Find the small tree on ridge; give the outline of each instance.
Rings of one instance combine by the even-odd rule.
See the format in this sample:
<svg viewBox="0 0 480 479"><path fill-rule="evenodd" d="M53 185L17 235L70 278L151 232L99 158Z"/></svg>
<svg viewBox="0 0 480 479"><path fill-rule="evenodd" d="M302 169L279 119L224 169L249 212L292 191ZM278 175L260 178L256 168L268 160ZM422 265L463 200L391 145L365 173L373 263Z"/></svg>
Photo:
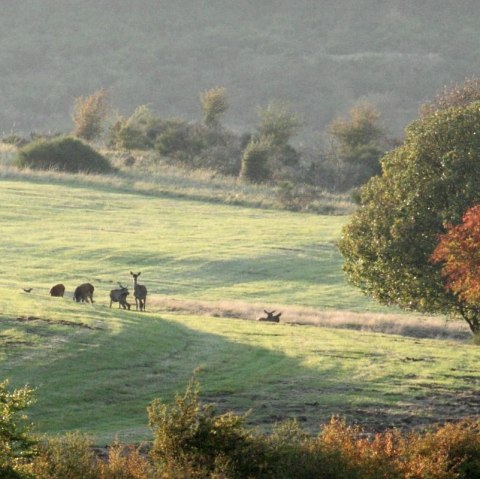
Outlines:
<svg viewBox="0 0 480 479"><path fill-rule="evenodd" d="M102 89L97 91L88 97L78 97L75 101L73 115L72 115L74 123L74 135L79 138L89 141L96 139L103 133L103 122L107 115L107 98L106 91Z"/></svg>

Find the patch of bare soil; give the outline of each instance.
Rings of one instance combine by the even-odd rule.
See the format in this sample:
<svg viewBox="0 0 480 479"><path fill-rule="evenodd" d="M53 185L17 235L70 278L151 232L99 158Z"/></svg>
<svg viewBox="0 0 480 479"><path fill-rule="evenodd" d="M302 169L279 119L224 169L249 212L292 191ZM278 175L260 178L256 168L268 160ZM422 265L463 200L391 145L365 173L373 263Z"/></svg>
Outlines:
<svg viewBox="0 0 480 479"><path fill-rule="evenodd" d="M287 405L278 398L263 398L258 395L248 396L249 402L253 405L248 418L248 423L261 429L269 430L277 423L292 419L297 420L305 430L313 434L318 433L322 424L328 423L333 416L344 418L348 424L358 424L367 434L381 432L394 428L405 431L423 429L448 422L455 422L469 418L478 418L480 411L480 393L471 391L455 391L437 390L422 396L414 397L408 400L400 401L393 406L384 405L352 405L347 403L334 405L322 403L321 393L318 400L301 403L293 401ZM211 395L201 399L214 404L221 413L231 410L229 405L231 398L225 395Z"/></svg>
<svg viewBox="0 0 480 479"><path fill-rule="evenodd" d="M150 305L157 309L173 312L189 313L206 316L222 318L233 318L249 320L254 320L264 314L264 309L282 312L280 323L358 330L401 335L408 337L423 338L449 339L467 341L472 337L465 322L461 321L448 321L442 318L417 315L369 313L358 313L347 311L332 311L303 307L269 304L261 305L239 301L210 302L206 301L161 297L163 298L152 298Z"/></svg>

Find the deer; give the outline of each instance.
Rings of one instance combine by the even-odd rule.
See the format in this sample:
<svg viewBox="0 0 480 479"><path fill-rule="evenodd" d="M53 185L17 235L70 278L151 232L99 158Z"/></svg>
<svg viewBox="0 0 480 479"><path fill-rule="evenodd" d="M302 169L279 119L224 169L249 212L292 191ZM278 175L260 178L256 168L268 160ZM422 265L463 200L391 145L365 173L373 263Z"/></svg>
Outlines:
<svg viewBox="0 0 480 479"><path fill-rule="evenodd" d="M277 312L274 310L270 312L265 310L264 311L267 316L265 317L261 317L257 318L257 321L261 321L276 322L276 323L280 322L280 317L282 314L281 312L276 314L273 313Z"/></svg>
<svg viewBox="0 0 480 479"><path fill-rule="evenodd" d="M126 298L129 294L128 288L123 286L120 282L118 284L120 288L121 289L114 289L110 291L110 308L112 307L112 303L114 302L118 302L120 307L118 308L123 307L124 310L128 308L129 311L131 307L131 305L127 302Z"/></svg>
<svg viewBox="0 0 480 479"><path fill-rule="evenodd" d="M137 274L130 272L131 276L133 277L134 291L134 295L136 303L136 309L137 311L140 307L140 311L145 311L146 300L147 294L147 289L144 285L138 284L137 279L140 276L141 272Z"/></svg>
<svg viewBox="0 0 480 479"><path fill-rule="evenodd" d="M76 288L74 293L73 298L76 302L90 302L88 301L89 299L92 304L94 302L93 299L94 286L89 283L85 283L80 285Z"/></svg>
<svg viewBox="0 0 480 479"><path fill-rule="evenodd" d="M65 286L62 284L56 284L51 288L49 292L50 296L55 297L63 297L65 292Z"/></svg>

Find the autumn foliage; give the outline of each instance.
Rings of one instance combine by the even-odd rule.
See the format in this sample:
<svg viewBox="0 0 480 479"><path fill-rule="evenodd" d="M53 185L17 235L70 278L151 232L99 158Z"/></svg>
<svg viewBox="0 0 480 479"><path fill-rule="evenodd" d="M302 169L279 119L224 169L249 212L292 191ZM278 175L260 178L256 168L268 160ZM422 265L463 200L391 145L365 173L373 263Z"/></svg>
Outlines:
<svg viewBox="0 0 480 479"><path fill-rule="evenodd" d="M431 261L435 263L443 263L441 273L445 280L445 288L459 297L464 302L475 304L480 304L480 205L476 205L468 210L464 215L461 224L455 225L446 225L446 233L439 236L439 242L431 256Z"/></svg>

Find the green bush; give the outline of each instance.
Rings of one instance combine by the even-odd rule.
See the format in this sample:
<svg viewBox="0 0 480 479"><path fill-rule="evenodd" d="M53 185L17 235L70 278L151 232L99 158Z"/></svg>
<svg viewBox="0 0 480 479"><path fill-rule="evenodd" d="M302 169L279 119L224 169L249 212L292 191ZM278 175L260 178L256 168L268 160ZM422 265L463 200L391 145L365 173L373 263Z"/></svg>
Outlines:
<svg viewBox="0 0 480 479"><path fill-rule="evenodd" d="M190 161L204 149L207 145L207 131L205 127L197 124L192 124L183 120L175 119L165 121L163 131L156 137L155 148L161 155L168 156L181 161L186 162Z"/></svg>
<svg viewBox="0 0 480 479"><path fill-rule="evenodd" d="M269 159L272 153L272 143L270 138L263 137L258 139L252 139L245 149L243 155L240 174L240 179L250 182L261 183L271 178L271 171L268 164Z"/></svg>
<svg viewBox="0 0 480 479"><path fill-rule="evenodd" d="M212 473L224 475L229 478L263 477L262 473L268 463L266 459L266 449L264 443L244 427L245 417L236 415L231 412L217 415L212 405L200 405L198 397L198 382L191 380L183 395L176 395L174 405L163 404L159 399L153 401L148 409L150 427L154 435L154 441L151 456L160 469L168 469L173 467L177 470L187 471L197 471L195 477L209 477Z"/></svg>
<svg viewBox="0 0 480 479"><path fill-rule="evenodd" d="M111 126L109 130L108 141L110 146L114 148L137 149L143 150L152 149L154 145L157 135L164 130L164 122L155 116L146 105L141 105L135 109L134 113L128 118L119 117Z"/></svg>
<svg viewBox="0 0 480 479"><path fill-rule="evenodd" d="M27 418L23 411L34 402L33 391L27 387L16 389L12 391L8 389L8 381L4 381L0 383L0 477L4 479L15 479L23 477L19 472L19 467L23 461L28 459L33 453L34 440L30 433L30 428L27 422Z"/></svg>
<svg viewBox="0 0 480 479"><path fill-rule="evenodd" d="M113 170L112 166L108 160L89 146L79 140L72 137L62 137L49 140L40 139L20 149L14 161L14 165L23 168L29 168L43 170L48 170L50 169L67 172L107 173Z"/></svg>

